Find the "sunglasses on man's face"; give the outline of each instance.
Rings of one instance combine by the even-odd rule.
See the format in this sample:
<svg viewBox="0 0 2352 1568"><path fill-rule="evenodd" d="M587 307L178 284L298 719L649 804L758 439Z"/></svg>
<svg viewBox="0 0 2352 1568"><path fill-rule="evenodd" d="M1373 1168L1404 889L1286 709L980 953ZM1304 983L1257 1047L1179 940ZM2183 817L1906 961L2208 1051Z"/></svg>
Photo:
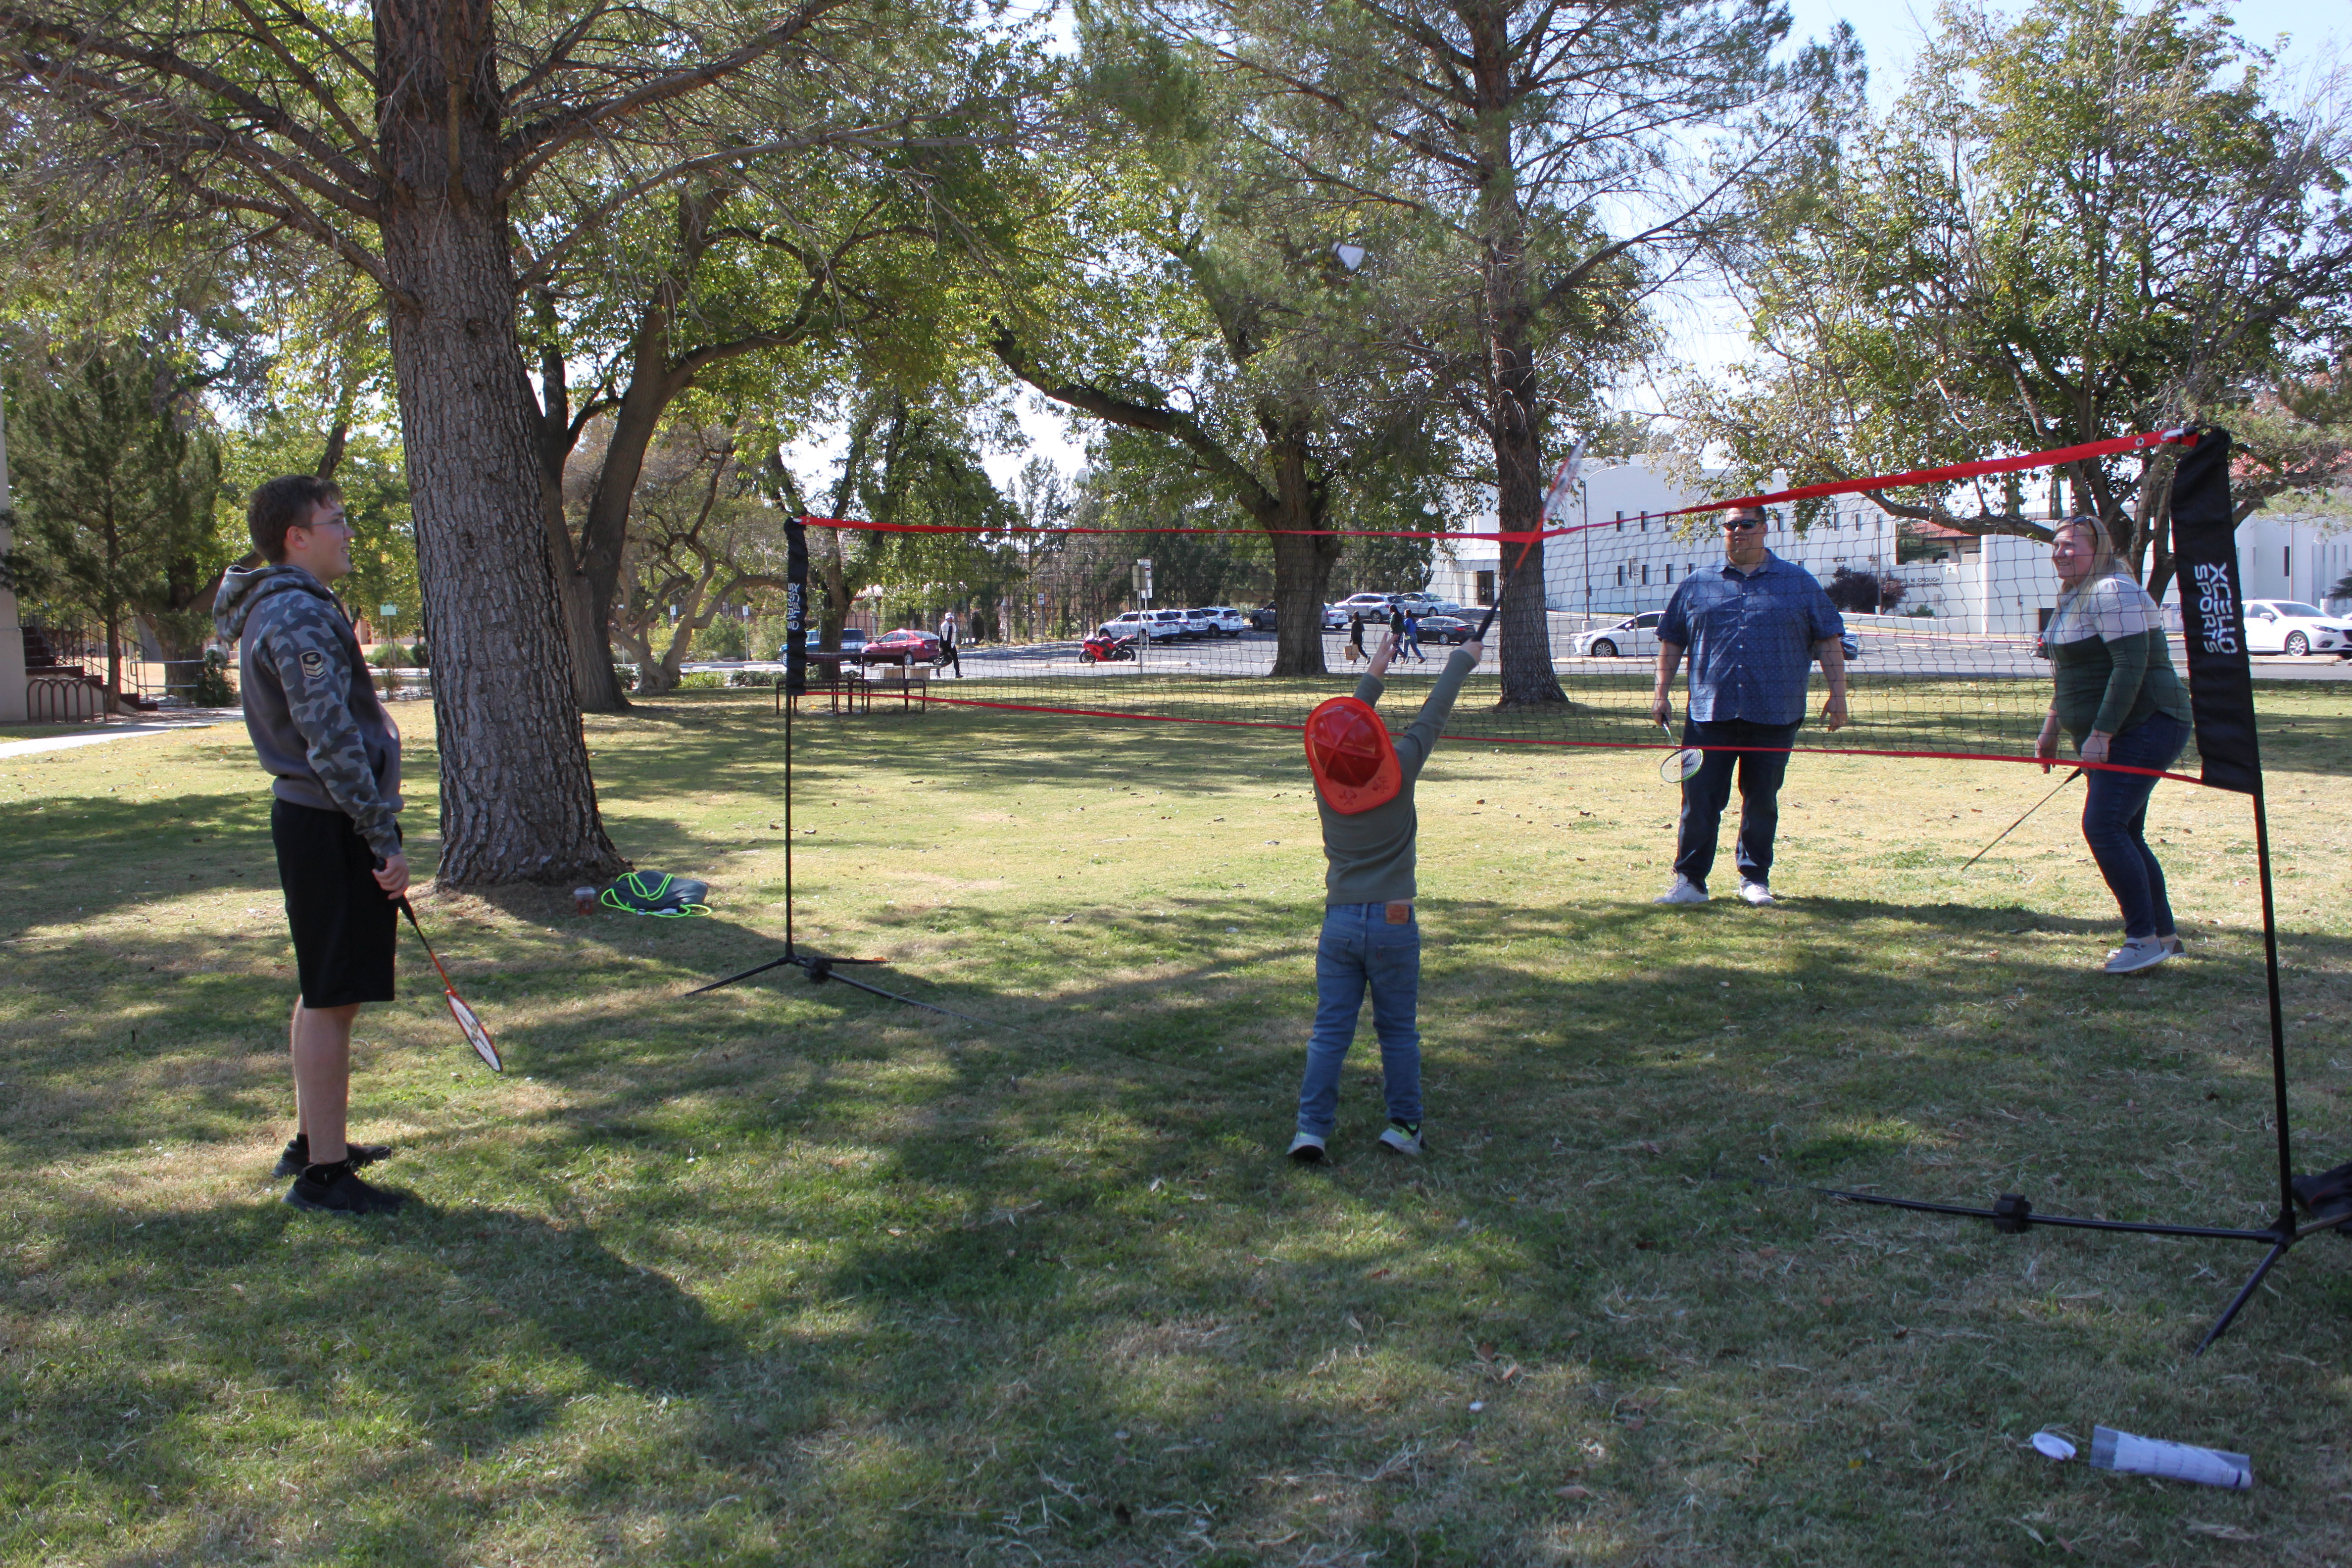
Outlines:
<svg viewBox="0 0 2352 1568"><path fill-rule="evenodd" d="M1763 520L1752 518L1727 520L1722 526L1727 531L1759 531L1764 527Z"/></svg>

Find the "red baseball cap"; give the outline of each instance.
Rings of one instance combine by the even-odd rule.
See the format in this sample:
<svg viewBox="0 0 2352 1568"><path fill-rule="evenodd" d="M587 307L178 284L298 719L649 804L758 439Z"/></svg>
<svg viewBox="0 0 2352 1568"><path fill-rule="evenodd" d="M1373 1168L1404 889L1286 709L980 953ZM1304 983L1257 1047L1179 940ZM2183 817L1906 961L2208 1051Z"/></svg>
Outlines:
<svg viewBox="0 0 2352 1568"><path fill-rule="evenodd" d="M1307 754L1318 791L1336 812L1353 816L1377 807L1395 798L1401 787L1401 768L1388 731L1370 705L1349 696L1327 700L1311 712L1304 727Z"/></svg>

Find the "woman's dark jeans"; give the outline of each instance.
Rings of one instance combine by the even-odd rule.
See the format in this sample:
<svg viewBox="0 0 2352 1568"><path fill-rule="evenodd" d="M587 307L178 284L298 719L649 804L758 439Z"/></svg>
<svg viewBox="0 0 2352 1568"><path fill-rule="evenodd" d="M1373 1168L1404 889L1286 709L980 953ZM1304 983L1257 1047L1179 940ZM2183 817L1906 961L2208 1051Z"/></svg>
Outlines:
<svg viewBox="0 0 2352 1568"><path fill-rule="evenodd" d="M2144 837L2147 806L2157 780L2152 774L2118 773L2096 768L2085 772L2087 796L2082 820L2083 835L2121 910L2127 940L2174 932L2175 926L2162 870ZM2159 711L2112 738L2108 761L2120 766L2168 769L2185 748L2189 731L2183 722Z"/></svg>

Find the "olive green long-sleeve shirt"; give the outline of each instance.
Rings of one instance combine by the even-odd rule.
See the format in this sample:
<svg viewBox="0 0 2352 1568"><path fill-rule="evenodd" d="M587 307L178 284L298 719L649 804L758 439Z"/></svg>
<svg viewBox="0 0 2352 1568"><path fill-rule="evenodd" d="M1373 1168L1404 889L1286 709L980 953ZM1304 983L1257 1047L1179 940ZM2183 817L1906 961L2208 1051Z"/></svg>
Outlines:
<svg viewBox="0 0 2352 1568"><path fill-rule="evenodd" d="M1393 740L1402 778L1397 795L1383 805L1351 816L1335 811L1318 790L1316 796L1327 860L1327 906L1414 900L1417 821L1413 792L1419 773L1437 742L1462 685L1476 662L1466 648L1455 649L1412 724ZM1367 673L1353 694L1358 700L1376 706L1385 686L1380 679Z"/></svg>

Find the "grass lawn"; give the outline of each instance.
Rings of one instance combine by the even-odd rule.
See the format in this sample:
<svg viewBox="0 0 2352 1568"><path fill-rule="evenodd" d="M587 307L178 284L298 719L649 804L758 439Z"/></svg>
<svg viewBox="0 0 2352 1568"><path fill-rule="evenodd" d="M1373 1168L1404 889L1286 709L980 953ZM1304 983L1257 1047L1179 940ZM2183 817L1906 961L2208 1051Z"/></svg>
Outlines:
<svg viewBox="0 0 2352 1568"><path fill-rule="evenodd" d="M293 984L258 774L233 726L0 761L0 1557L10 1563L2315 1563L2352 1562L2352 1243L2324 1236L2296 1250L2213 1353L2184 1352L2260 1255L2243 1245L1990 1228L1817 1199L1818 1182L1976 1203L2020 1190L2043 1210L2259 1226L2272 1211L2267 1045L2250 815L2243 798L2166 784L2152 808L2191 956L2130 981L2095 973L2117 925L2063 795L1967 875L1959 865L2052 782L2028 767L1801 756L1784 796L1779 908L1660 909L1675 804L1646 753L1449 745L1421 786L1429 1160L1384 1161L1370 1025L1348 1071L1335 1170L1283 1162L1308 1018L1322 861L1297 737L949 710L803 721L796 825L803 939L894 963L884 982L1001 1022L987 1030L777 975L690 1002L683 989L770 953L782 929L782 752L765 695L709 691L590 723L605 814L636 864L708 879L712 919L578 918L562 890L420 898L419 911L509 1055L503 1079L478 1068L406 943L402 1002L362 1016L353 1133L400 1145L383 1175L420 1200L395 1220L341 1222L286 1208L266 1173L289 1130L283 1032ZM2263 686L2303 1168L2352 1159L2352 703L2338 687ZM2024 1445L2045 1425L2087 1441L2094 1424L2251 1452L2258 1484L2237 1495L2051 1464ZM412 848L430 869L436 762L429 710L408 704Z"/></svg>

